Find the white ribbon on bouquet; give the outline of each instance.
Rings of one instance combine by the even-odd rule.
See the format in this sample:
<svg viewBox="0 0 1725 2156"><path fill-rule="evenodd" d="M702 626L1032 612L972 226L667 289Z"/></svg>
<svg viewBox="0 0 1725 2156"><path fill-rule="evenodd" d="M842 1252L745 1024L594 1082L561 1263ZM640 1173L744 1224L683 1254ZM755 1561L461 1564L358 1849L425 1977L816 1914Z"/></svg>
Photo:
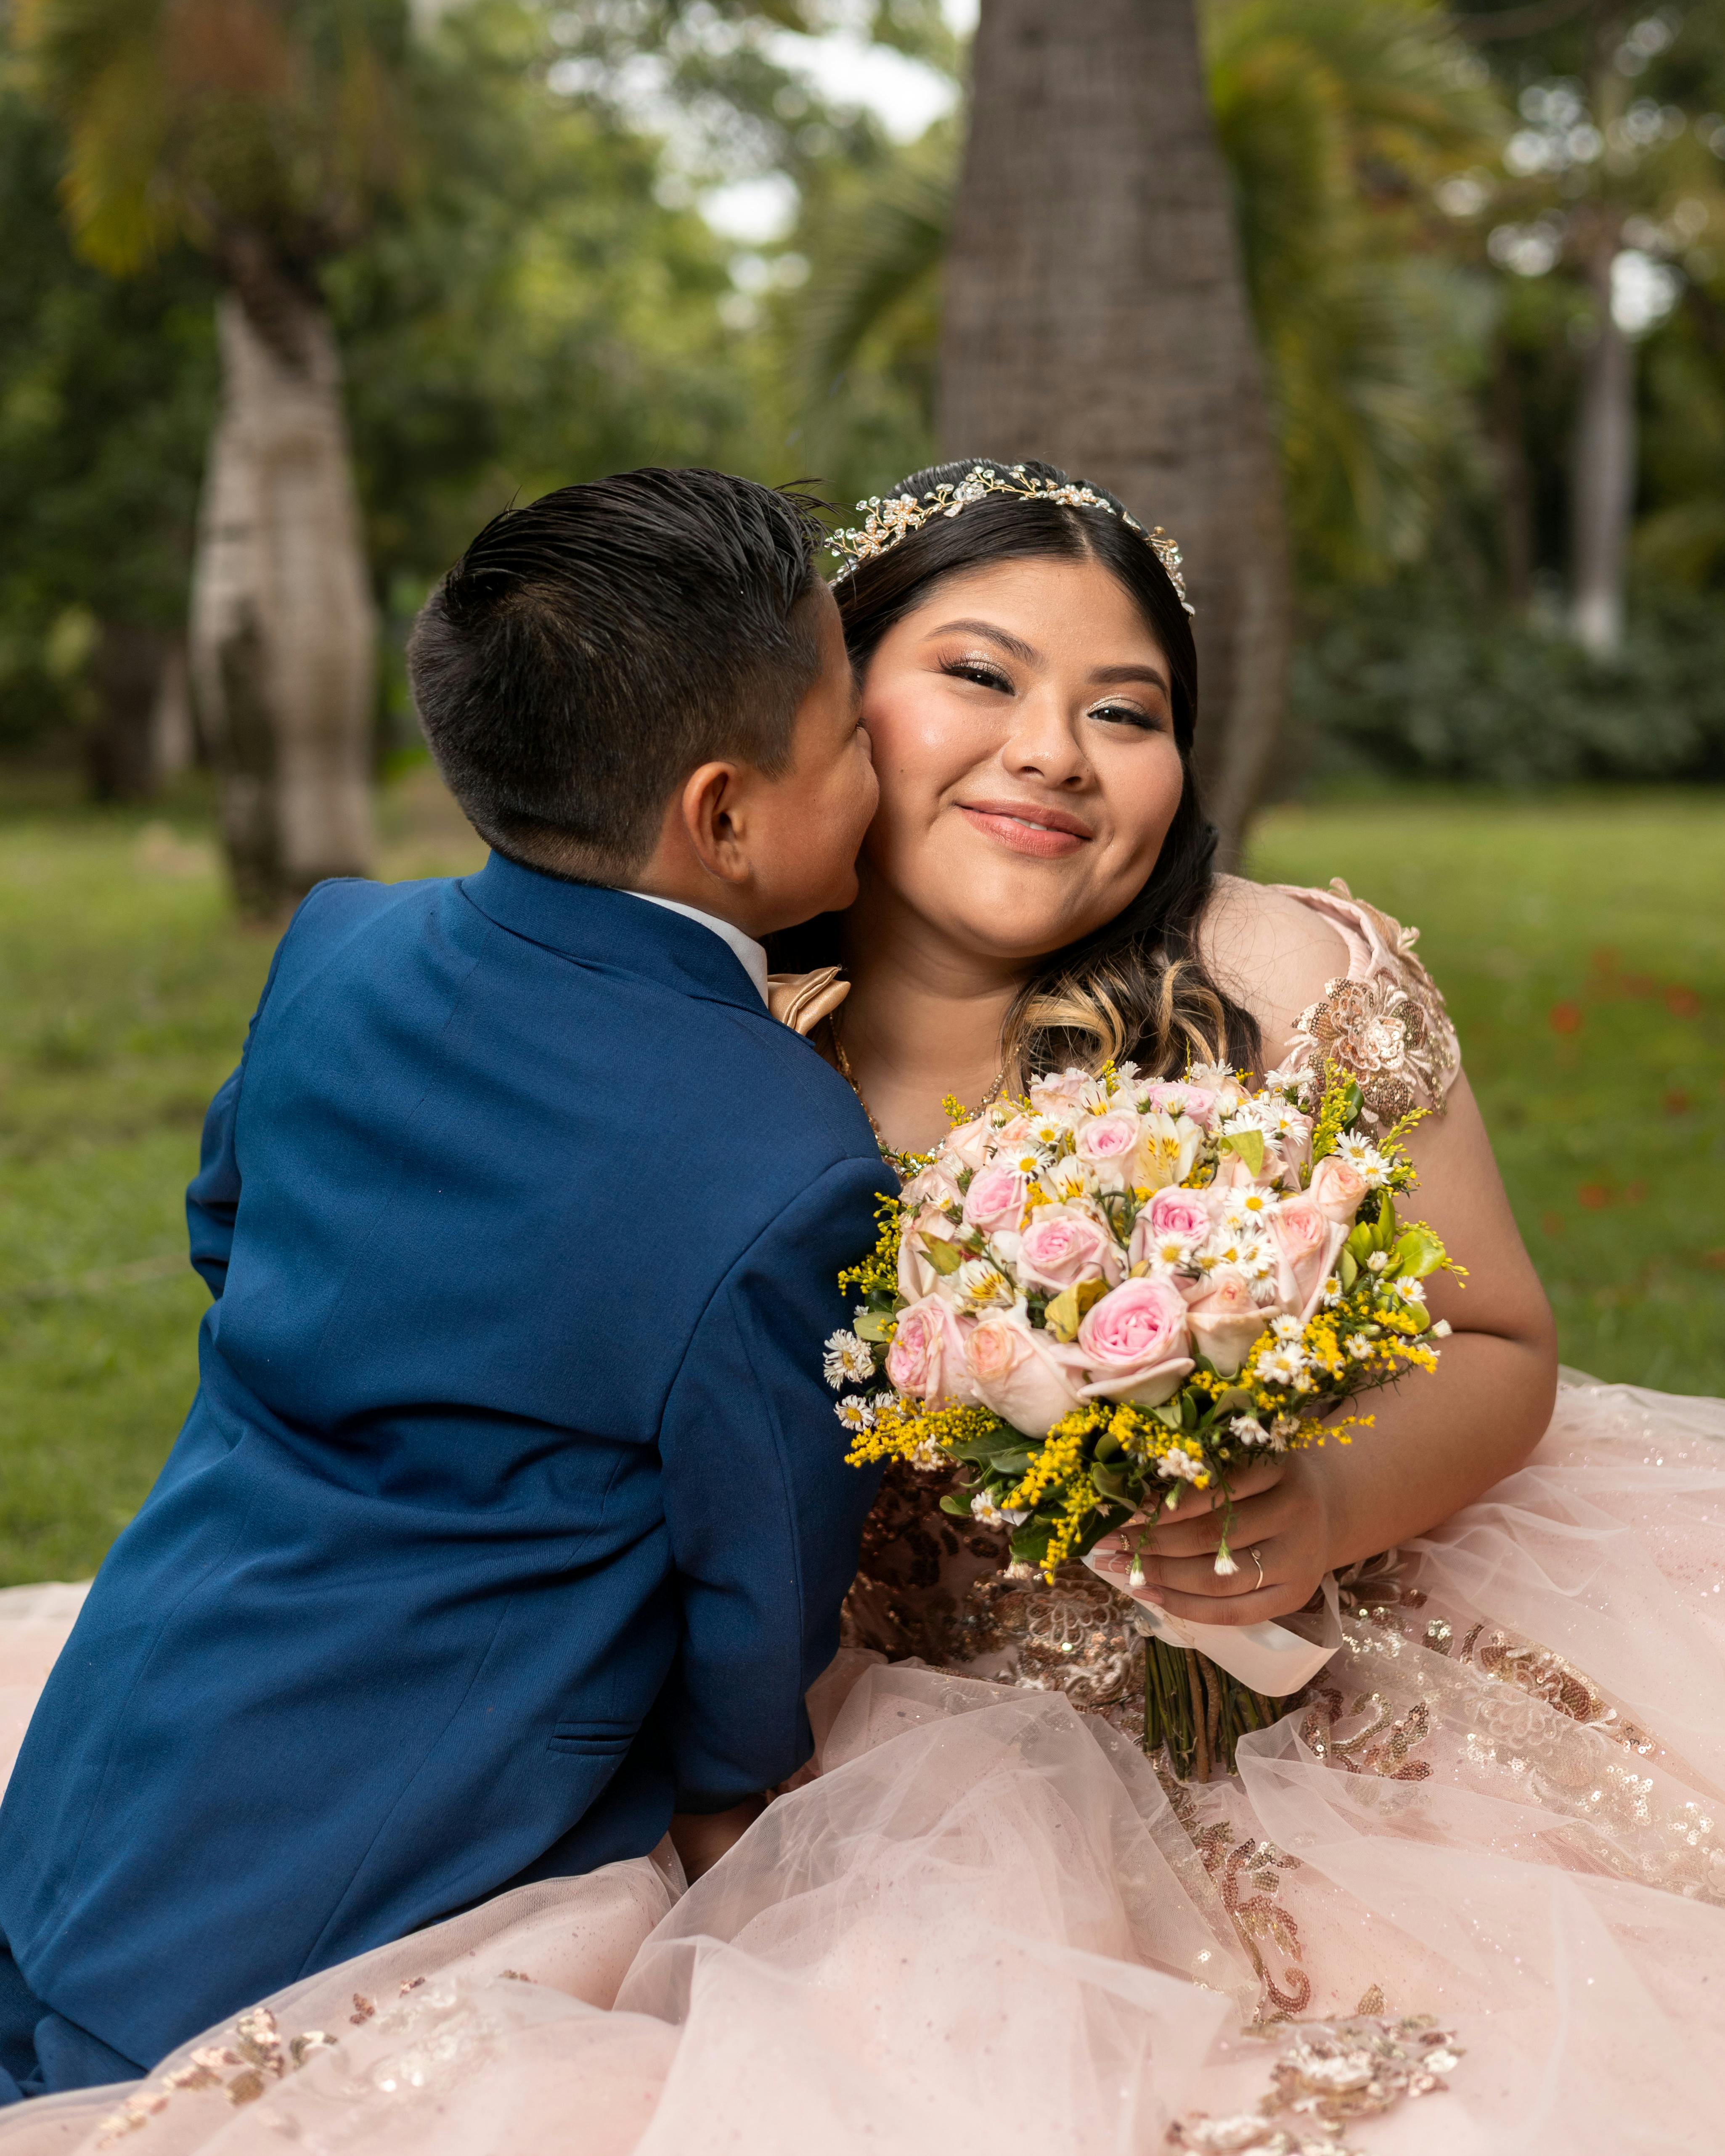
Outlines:
<svg viewBox="0 0 1725 2156"><path fill-rule="evenodd" d="M1140 1633L1172 1646L1195 1650L1254 1691L1276 1699L1300 1690L1331 1658L1343 1645L1337 1586L1333 1574L1326 1573L1322 1584L1322 1612L1301 1613L1296 1620L1316 1633L1316 1638L1282 1623L1262 1621L1247 1625L1218 1625L1192 1623L1140 1600L1120 1575L1097 1573L1132 1604L1132 1620ZM1082 1560L1095 1571L1093 1553Z"/></svg>

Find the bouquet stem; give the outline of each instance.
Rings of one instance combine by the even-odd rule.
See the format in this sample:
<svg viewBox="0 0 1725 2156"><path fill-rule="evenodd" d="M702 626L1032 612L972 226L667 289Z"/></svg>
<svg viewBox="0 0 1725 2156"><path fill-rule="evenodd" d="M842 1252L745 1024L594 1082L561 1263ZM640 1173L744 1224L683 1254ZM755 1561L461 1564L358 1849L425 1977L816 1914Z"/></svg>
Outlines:
<svg viewBox="0 0 1725 2156"><path fill-rule="evenodd" d="M1284 1703L1254 1691L1195 1650L1171 1646L1155 1638L1145 1638L1145 1748L1147 1753L1166 1746L1173 1774L1183 1781L1207 1782L1234 1772L1238 1738L1248 1731L1270 1727L1282 1713Z"/></svg>

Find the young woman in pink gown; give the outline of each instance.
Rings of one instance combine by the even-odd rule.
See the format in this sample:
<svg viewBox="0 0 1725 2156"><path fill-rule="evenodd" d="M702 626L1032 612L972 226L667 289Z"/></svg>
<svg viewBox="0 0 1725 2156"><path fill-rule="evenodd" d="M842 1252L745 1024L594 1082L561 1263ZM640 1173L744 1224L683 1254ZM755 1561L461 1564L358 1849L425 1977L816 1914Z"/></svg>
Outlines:
<svg viewBox="0 0 1725 2156"><path fill-rule="evenodd" d="M1051 1589L1007 1578L999 1537L940 1511L941 1477L899 1473L882 1489L848 1612L850 1645L812 1701L818 1758L691 1887L673 1853L525 1888L280 1994L126 2087L40 2100L0 2118L0 2151L357 2149L471 2156L994 2151L1008 2142L1096 2156L1163 2148L1591 2153L1717 2149L1725 2136L1725 1404L1554 1377L1548 1315L1509 1215L1441 1000L1398 924L1351 896L1212 880L1188 767L1194 707L1191 640L1167 558L1108 496L1031 500L1009 470L967 495L968 465L906 483L916 507L839 585L883 788L857 909L806 957L842 957L855 988L821 1036L895 1149L925 1147L944 1131L943 1095L975 1103L1035 1069L1124 1054L1177 1070L1199 1041L1258 1069L1327 1058L1348 1065L1380 1124L1419 1105L1420 1206L1471 1272L1431 1298L1454 1328L1437 1374L1378 1403L1373 1430L1253 1479L1233 1538L1253 1564L1219 1579L1206 1515L1158 1530L1141 1598L1210 1624L1287 1615L1337 1574L1343 1644L1272 1728L1244 1738L1233 1775L1183 1784L1142 1748L1142 1656L1124 1578L1070 1568ZM74 1590L23 1589L0 1599L0 1732L15 1746Z"/></svg>

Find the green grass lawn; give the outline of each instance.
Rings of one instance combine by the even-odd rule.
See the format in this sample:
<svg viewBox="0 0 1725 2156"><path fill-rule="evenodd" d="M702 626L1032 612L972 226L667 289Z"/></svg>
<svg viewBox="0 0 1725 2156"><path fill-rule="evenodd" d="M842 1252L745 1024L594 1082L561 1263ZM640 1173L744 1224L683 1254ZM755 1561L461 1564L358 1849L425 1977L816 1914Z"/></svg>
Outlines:
<svg viewBox="0 0 1725 2156"><path fill-rule="evenodd" d="M1275 812L1260 827L1250 866L1267 879L1322 883L1333 875L1425 932L1421 948L1449 997L1522 1226L1557 1306L1566 1359L1606 1375L1677 1390L1725 1393L1725 797L1697 793L1579 797L1537 807L1491 798L1411 796ZM193 1391L203 1288L185 1266L182 1201L206 1100L235 1060L274 939L234 921L219 882L205 806L195 793L147 813L83 808L56 786L0 777L0 1584L87 1574L148 1488ZM384 806L386 876L443 873L474 865L481 851L423 771L393 789Z"/></svg>

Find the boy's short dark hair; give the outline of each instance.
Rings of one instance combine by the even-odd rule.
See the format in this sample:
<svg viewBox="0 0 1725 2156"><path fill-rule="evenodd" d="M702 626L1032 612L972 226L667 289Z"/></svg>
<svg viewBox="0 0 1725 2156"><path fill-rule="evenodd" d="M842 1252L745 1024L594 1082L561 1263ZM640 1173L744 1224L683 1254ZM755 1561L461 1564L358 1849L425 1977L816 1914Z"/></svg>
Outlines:
<svg viewBox="0 0 1725 2156"><path fill-rule="evenodd" d="M794 712L820 670L818 624L803 603L816 589L815 554L824 537L811 499L710 470L648 469L561 489L497 516L480 531L423 608L408 646L408 668L422 726L446 782L479 833L500 850L599 881L628 875L649 857L672 791L705 760L732 756L775 774L790 757Z"/></svg>

